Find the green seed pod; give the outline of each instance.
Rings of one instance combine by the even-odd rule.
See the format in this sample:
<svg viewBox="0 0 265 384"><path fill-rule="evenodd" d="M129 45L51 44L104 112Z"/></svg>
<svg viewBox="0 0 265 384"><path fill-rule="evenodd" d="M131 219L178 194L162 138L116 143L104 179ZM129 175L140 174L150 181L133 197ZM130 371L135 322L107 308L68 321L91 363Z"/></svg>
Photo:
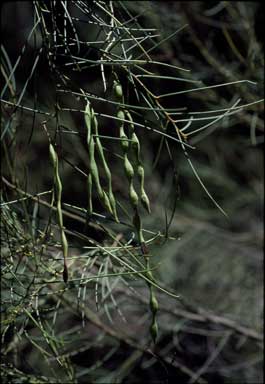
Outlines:
<svg viewBox="0 0 265 384"><path fill-rule="evenodd" d="M119 136L122 140L121 141L121 145L124 153L127 153L129 148L129 143L128 138L124 131L124 121L120 121L119 132ZM120 119L124 119L125 117L124 112L121 110L119 110L117 116Z"/></svg>
<svg viewBox="0 0 265 384"><path fill-rule="evenodd" d="M94 112L92 108L92 114L91 112L94 131L95 136L96 134L95 142L96 148L103 166L106 177L108 184L108 197L105 193L105 196L101 187L100 189L102 192L102 202L104 205L108 210L114 217L117 222L119 222L117 215L116 207L116 203L112 190L112 178L111 173L106 160L105 157L102 145L101 144L100 139L98 136L98 124L96 116ZM99 174L98 177L98 184L99 182L98 188L100 185L99 178ZM92 158L93 158L93 152L92 154ZM93 159L91 159L93 163ZM95 165L94 163L93 166Z"/></svg>
<svg viewBox="0 0 265 384"><path fill-rule="evenodd" d="M89 144L91 136L91 122L92 116L90 103L88 100L87 105L85 111L85 121L87 129L87 144L89 147Z"/></svg>
<svg viewBox="0 0 265 384"><path fill-rule="evenodd" d="M68 273L66 261L68 254L68 242L64 231L63 224L63 218L61 206L62 186L59 173L58 158L57 154L52 144L50 143L49 147L49 151L51 159L53 164L54 170L54 177L56 190L57 204L57 213L59 225L61 232L61 241L63 250L64 264L63 278L65 283L67 282L68 278Z"/></svg>
<svg viewBox="0 0 265 384"><path fill-rule="evenodd" d="M121 100L122 100L123 96L123 92L121 84L119 83L115 80L114 79L114 83L113 85L116 97Z"/></svg>
<svg viewBox="0 0 265 384"><path fill-rule="evenodd" d="M113 213L114 217L117 222L119 222L118 215L117 217L116 205L116 201L114 196L112 192L113 191L109 191L109 196L108 196L110 203Z"/></svg>
<svg viewBox="0 0 265 384"><path fill-rule="evenodd" d="M121 145L124 153L127 153L129 148L129 143L128 138L126 134L120 134L121 141Z"/></svg>
<svg viewBox="0 0 265 384"><path fill-rule="evenodd" d="M138 203L138 196L134 188L132 183L131 182L129 189L129 193L131 204L136 207L137 207Z"/></svg>
<svg viewBox="0 0 265 384"><path fill-rule="evenodd" d="M125 114L129 121L130 121L129 125L130 129L130 134L132 137L132 135L134 131L134 123L131 115L129 111L127 110L125 110Z"/></svg>
<svg viewBox="0 0 265 384"><path fill-rule="evenodd" d="M125 119L125 115L123 110L120 109L117 114L117 118L121 119L123 121L121 121L124 125L124 121L123 120Z"/></svg>
<svg viewBox="0 0 265 384"><path fill-rule="evenodd" d="M125 154L124 157L124 167L126 175L129 181L131 181L132 180L134 175L134 171L132 166L129 160L128 159L127 154Z"/></svg>
<svg viewBox="0 0 265 384"><path fill-rule="evenodd" d="M137 169L137 173L139 180L139 181L143 183L144 179L144 169L142 165L138 165Z"/></svg>
<svg viewBox="0 0 265 384"><path fill-rule="evenodd" d="M87 129L87 142L88 150L90 147L91 133L92 113L92 112L89 100L87 103L85 111L85 121ZM90 171L88 174L87 180L88 198L88 206L87 213L88 215L92 215L93 211L92 196L92 184L93 186L92 175Z"/></svg>
<svg viewBox="0 0 265 384"><path fill-rule="evenodd" d="M144 189L141 193L140 199L143 206L147 211L150 215L151 211L150 204L148 197L145 192Z"/></svg>
<svg viewBox="0 0 265 384"><path fill-rule="evenodd" d="M57 161L58 160L57 155L52 144L50 142L49 147L49 149L50 157L52 161L54 167L56 167Z"/></svg>
<svg viewBox="0 0 265 384"><path fill-rule="evenodd" d="M141 202L143 206L147 211L149 213L151 213L150 204L149 199L144 189L144 169L142 165L139 165L137 168L137 172L140 183L140 196Z"/></svg>
<svg viewBox="0 0 265 384"><path fill-rule="evenodd" d="M136 157L138 163L140 163L140 143L136 134L135 133L134 131L131 138L131 141L132 139L131 145Z"/></svg>
<svg viewBox="0 0 265 384"><path fill-rule="evenodd" d="M103 196L103 190L100 183L97 165L95 159L94 155L95 145L93 138L93 136L90 141L89 149L90 163L90 168L91 174L95 183L96 189L99 196L101 199Z"/></svg>
<svg viewBox="0 0 265 384"><path fill-rule="evenodd" d="M153 320L153 321L150 327L150 332L153 342L156 343L156 341L158 334L158 326L156 320Z"/></svg>
<svg viewBox="0 0 265 384"><path fill-rule="evenodd" d="M102 202L106 209L112 214L113 214L112 208L108 197L105 191L103 190Z"/></svg>

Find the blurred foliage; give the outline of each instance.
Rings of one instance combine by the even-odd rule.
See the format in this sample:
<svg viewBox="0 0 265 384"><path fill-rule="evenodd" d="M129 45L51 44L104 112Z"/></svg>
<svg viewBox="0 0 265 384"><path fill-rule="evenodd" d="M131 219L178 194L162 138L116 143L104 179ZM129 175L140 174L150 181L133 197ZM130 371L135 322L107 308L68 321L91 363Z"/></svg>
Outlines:
<svg viewBox="0 0 265 384"><path fill-rule="evenodd" d="M165 1L63 2L5 2L2 6L2 112L1 146L2 150L1 223L2 305L1 319L2 355L1 374L4 383L88 383L180 382L185 383L263 383L262 366L263 283L262 258L263 236L264 44L263 36L264 6L262 2L185 2ZM133 211L130 205L123 166L123 154L118 141L117 109L121 105L113 94L112 84L117 77L123 86L126 107L131 113L140 142L145 174L145 187L153 210L149 216L140 210L146 242L151 256L151 266L137 263L144 260L132 219ZM119 224L109 215L95 192L93 196L93 215L86 224L88 156L84 115L87 99L91 103L98 119L102 145L112 174L113 191L118 203ZM65 232L69 242L69 281L65 285L62 279L62 258L60 232L53 203L53 169L48 152L49 140L54 144L59 158ZM151 268L158 288L153 287L159 304L157 316L159 332L156 344L151 342L149 331L152 316L149 306L149 287L145 280L145 268ZM102 66L99 62L106 59L111 62ZM103 188L107 188L107 181L102 177ZM229 217L223 216L219 205Z"/></svg>

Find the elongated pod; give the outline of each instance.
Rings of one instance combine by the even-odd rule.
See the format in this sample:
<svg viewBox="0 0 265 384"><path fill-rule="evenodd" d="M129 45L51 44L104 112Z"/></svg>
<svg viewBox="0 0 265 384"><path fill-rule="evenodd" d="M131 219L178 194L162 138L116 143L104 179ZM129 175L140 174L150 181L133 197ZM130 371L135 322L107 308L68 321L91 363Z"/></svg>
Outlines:
<svg viewBox="0 0 265 384"><path fill-rule="evenodd" d="M58 157L56 152L52 144L50 143L49 147L49 151L51 159L53 164L54 170L54 177L56 190L57 210L58 221L60 230L62 247L63 251L64 264L63 277L65 284L68 280L68 270L67 265L68 247L68 243L67 238L65 234L63 223L63 218L61 205L62 189L62 184L60 179L59 170Z"/></svg>

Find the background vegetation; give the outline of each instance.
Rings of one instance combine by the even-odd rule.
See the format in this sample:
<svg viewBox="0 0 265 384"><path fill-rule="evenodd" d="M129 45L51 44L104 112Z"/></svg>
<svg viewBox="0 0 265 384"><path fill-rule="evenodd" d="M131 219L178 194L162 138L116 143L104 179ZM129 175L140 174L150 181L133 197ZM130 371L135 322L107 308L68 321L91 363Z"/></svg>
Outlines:
<svg viewBox="0 0 265 384"><path fill-rule="evenodd" d="M2 102L1 147L2 151L1 218L2 305L1 314L2 357L1 372L4 383L134 383L138 382L225 383L262 383L263 303L262 247L263 241L263 134L264 42L263 38L264 4L255 2L94 1L41 1L37 2L4 2L2 6ZM99 137L111 175L119 222L108 211L97 190L93 187L93 214L87 215L88 197L87 177L91 171L85 111L92 107L98 122ZM122 122L118 114L120 110L130 112L140 144L140 154L145 173L144 186L150 202L150 215L139 204L136 210L132 203L124 166L125 155L119 135ZM58 170L62 188L61 204L63 227L58 219L58 180L48 152L51 143L58 155ZM68 241L68 282L63 282L62 230ZM96 159L103 189L108 193L108 181L98 151ZM143 251L134 217L138 211L148 254ZM158 334L154 343L150 329L155 320L158 325ZM131 138L132 129L126 114L124 132ZM122 87L124 99L118 97L114 81L118 81ZM159 308L157 314L149 300L155 295ZM134 176L134 186L140 197L141 184ZM127 154L134 167L136 161L132 148Z"/></svg>

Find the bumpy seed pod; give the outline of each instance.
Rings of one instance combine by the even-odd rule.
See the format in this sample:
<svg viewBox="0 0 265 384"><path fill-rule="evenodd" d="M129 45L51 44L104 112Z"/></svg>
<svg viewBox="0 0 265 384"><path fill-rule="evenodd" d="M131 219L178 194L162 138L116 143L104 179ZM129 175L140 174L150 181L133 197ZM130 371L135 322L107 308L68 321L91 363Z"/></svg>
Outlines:
<svg viewBox="0 0 265 384"><path fill-rule="evenodd" d="M121 144L124 154L124 165L125 173L129 182L129 193L130 201L134 209L133 224L136 230L140 244L142 253L146 258L147 269L149 269L149 262L148 251L143 234L142 227L141 218L138 211L138 204L139 198L134 188L133 181L134 175L136 171L140 184L140 196L141 202L145 209L150 213L150 203L144 188L144 169L141 162L140 153L140 143L134 129L134 123L131 115L128 110L123 110L119 109L117 116L121 121L119 135L121 139ZM153 277L150 270L145 274L150 281L148 284L150 292L150 309L152 313L152 323L150 327L150 333L153 341L155 344L158 333L158 326L156 320L156 315L158 308L158 302L153 291L152 283ZM121 85L115 81L114 83L115 95L121 101L123 101L123 93ZM124 131L124 121L125 115L129 121L130 131L129 136L131 139L129 143L128 138ZM131 147L135 158L134 167L128 159L128 153Z"/></svg>
<svg viewBox="0 0 265 384"><path fill-rule="evenodd" d="M144 188L144 169L142 165L140 154L140 143L138 138L134 130L134 124L131 115L128 110L124 110L127 117L130 121L131 137L131 147L134 153L135 159L135 165L137 169L137 172L138 178L140 182L140 199L143 206L146 209L148 213L151 213L150 204L149 200Z"/></svg>
<svg viewBox="0 0 265 384"><path fill-rule="evenodd" d="M140 195L141 202L143 206L147 211L149 213L151 213L150 204L148 197L145 192L144 189L141 193L141 197Z"/></svg>
<svg viewBox="0 0 265 384"><path fill-rule="evenodd" d="M125 154L124 157L124 165L125 173L130 183L131 181L132 180L134 176L134 172L133 167L128 158L127 154Z"/></svg>
<svg viewBox="0 0 265 384"><path fill-rule="evenodd" d="M138 196L136 192L132 183L131 181L129 188L129 193L130 201L133 207L137 207L138 203Z"/></svg>
<svg viewBox="0 0 265 384"><path fill-rule="evenodd" d="M51 159L53 164L54 170L54 177L56 190L57 208L57 212L58 220L61 236L61 240L63 251L64 264L63 277L65 284L68 280L68 273L67 262L66 262L68 254L68 242L65 233L63 225L63 218L61 205L62 187L59 172L58 157L56 152L52 144L50 143L49 147L49 151Z"/></svg>
<svg viewBox="0 0 265 384"><path fill-rule="evenodd" d="M131 141L132 139L131 144L131 145L136 157L138 163L140 163L141 162L140 157L140 143L136 134L135 133L134 131L132 134Z"/></svg>
<svg viewBox="0 0 265 384"><path fill-rule="evenodd" d="M106 207L108 206L112 208L107 210L114 215L116 221L119 222L117 215L116 206L116 202L112 189L112 178L111 173L106 160L105 157L102 145L101 144L100 139L98 135L98 123L95 115L93 110L92 108L91 113L94 131L96 137L95 140L96 146L101 162L102 162L108 185L108 194L107 199L105 195L104 198L104 202L103 202Z"/></svg>
<svg viewBox="0 0 265 384"><path fill-rule="evenodd" d="M140 196L141 202L143 206L147 211L149 213L151 212L149 200L144 188L144 169L141 162L140 153L140 143L136 134L133 132L132 136L132 140L131 144L136 160L137 173L139 181L140 181Z"/></svg>
<svg viewBox="0 0 265 384"><path fill-rule="evenodd" d="M138 196L134 188L133 183L134 172L133 167L128 158L127 154L125 154L124 157L124 165L125 173L129 182L129 193L130 201L133 207L137 207L138 203Z"/></svg>
<svg viewBox="0 0 265 384"><path fill-rule="evenodd" d="M137 172L140 183L140 196L141 202L143 206L147 211L149 213L151 213L150 204L149 200L144 188L144 169L142 165L139 165L137 168Z"/></svg>
<svg viewBox="0 0 265 384"><path fill-rule="evenodd" d="M130 136L132 136L134 131L134 122L130 113L128 110L126 110L124 111L127 118L130 122L129 123L130 132Z"/></svg>
<svg viewBox="0 0 265 384"><path fill-rule="evenodd" d="M95 183L96 189L100 199L103 197L103 190L100 183L97 165L95 159L95 145L93 137L92 136L89 144L89 148L90 166L90 170L93 180Z"/></svg>
<svg viewBox="0 0 265 384"><path fill-rule="evenodd" d="M136 192L133 184L134 170L132 165L128 158L129 144L128 138L124 131L124 124L125 114L123 110L119 109L117 113L117 116L120 122L119 123L119 135L121 139L121 146L124 153L124 168L126 176L129 182L129 196L131 205L135 208L137 207L138 203L138 196ZM121 101L119 102L123 102L123 91L121 86L120 83L115 80L114 83L114 89L116 97Z"/></svg>
<svg viewBox="0 0 265 384"><path fill-rule="evenodd" d="M121 140L121 146L123 150L124 153L127 153L129 148L129 143L128 138L124 131L124 123L125 115L123 111L124 110L119 110L117 114L117 117L122 120L118 122L120 123L119 127L119 136Z"/></svg>
<svg viewBox="0 0 265 384"><path fill-rule="evenodd" d="M109 199L107 195L101 186L99 177L98 168L95 159L95 145L93 137L91 137L89 148L90 162L90 169L92 177L96 187L97 192L102 203L108 211L112 214L113 214Z"/></svg>

